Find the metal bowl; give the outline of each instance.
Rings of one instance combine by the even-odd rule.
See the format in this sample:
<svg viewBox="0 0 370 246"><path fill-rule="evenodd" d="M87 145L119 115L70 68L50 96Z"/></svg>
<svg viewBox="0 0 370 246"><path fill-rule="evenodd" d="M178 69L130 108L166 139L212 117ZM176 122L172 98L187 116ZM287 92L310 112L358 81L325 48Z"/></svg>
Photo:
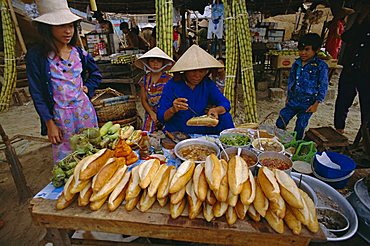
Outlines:
<svg viewBox="0 0 370 246"><path fill-rule="evenodd" d="M224 148L235 147L244 148L249 147L250 143L251 140L247 134L238 133L234 132L231 132L227 133L221 133L220 136L220 141L224 147ZM228 145L222 142L222 137L234 137L237 136L243 136L243 137L247 136L249 139L247 144L245 145Z"/></svg>
<svg viewBox="0 0 370 246"><path fill-rule="evenodd" d="M184 161L187 160L182 156L181 156L179 151L181 148L193 145L201 145L206 146L215 150L216 152L216 156L219 156L220 152L220 150L218 146L214 143L206 140L200 139L186 139L188 140L184 140L176 144L174 151L175 155L180 159ZM193 161L197 164L205 162L206 161Z"/></svg>
<svg viewBox="0 0 370 246"><path fill-rule="evenodd" d="M278 159L283 161L289 165L290 167L290 168L282 170L290 175L292 168L293 164L290 158L289 158L285 155L281 153L269 151L262 153L258 156L258 161L260 165L264 166L261 161L268 158L274 159Z"/></svg>
<svg viewBox="0 0 370 246"><path fill-rule="evenodd" d="M276 151L263 150L265 151L260 150L259 145L259 141L264 141L277 143L281 148L281 150L275 153L284 153L285 151L284 145L279 142L279 141L269 138L260 138L258 139L254 139L251 144L254 150L260 153L265 152L274 152Z"/></svg>
<svg viewBox="0 0 370 246"><path fill-rule="evenodd" d="M349 222L348 218L342 213L337 210L331 208L325 207L317 207L316 209L317 213L317 217L319 221L319 223L324 225L326 229L333 233L339 233L344 232L348 230L350 225ZM338 227L339 228L332 228L328 224L330 222Z"/></svg>

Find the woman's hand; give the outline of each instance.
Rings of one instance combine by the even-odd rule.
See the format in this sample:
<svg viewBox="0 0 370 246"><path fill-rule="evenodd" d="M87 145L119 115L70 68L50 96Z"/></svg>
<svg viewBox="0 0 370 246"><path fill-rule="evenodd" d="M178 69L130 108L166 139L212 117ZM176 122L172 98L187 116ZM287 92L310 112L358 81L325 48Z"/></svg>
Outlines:
<svg viewBox="0 0 370 246"><path fill-rule="evenodd" d="M317 110L319 103L320 102L315 102L314 104L309 107L306 111L306 112L311 113L315 113Z"/></svg>
<svg viewBox="0 0 370 246"><path fill-rule="evenodd" d="M150 116L152 120L156 123L158 122L157 116L155 112L153 111L149 113Z"/></svg>
<svg viewBox="0 0 370 246"><path fill-rule="evenodd" d="M218 119L218 114L219 116L218 109L216 107L215 108L211 108L209 109L207 114L208 116L212 116L213 118Z"/></svg>
<svg viewBox="0 0 370 246"><path fill-rule="evenodd" d="M189 101L185 98L178 98L173 101L173 105L174 113L176 113L181 110L188 110L188 106L187 101Z"/></svg>
<svg viewBox="0 0 370 246"><path fill-rule="evenodd" d="M61 130L55 123L53 120L50 120L46 122L47 128L47 132L49 141L53 144L60 144L63 140L63 134Z"/></svg>

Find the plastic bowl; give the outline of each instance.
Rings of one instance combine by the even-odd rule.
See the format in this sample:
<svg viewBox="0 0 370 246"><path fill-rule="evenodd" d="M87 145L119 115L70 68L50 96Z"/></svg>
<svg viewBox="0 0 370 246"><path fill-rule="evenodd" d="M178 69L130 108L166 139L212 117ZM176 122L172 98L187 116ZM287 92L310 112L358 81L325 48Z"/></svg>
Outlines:
<svg viewBox="0 0 370 246"><path fill-rule="evenodd" d="M314 176L320 180L325 182L331 186L336 189L340 189L344 188L347 184L350 177L354 174L355 170L352 171L352 172L345 176L340 178L332 179L326 178L321 176L314 171L316 170L313 170L313 172Z"/></svg>
<svg viewBox="0 0 370 246"><path fill-rule="evenodd" d="M242 148L240 156L246 161L250 170L254 173L255 168L258 162L258 159L256 154L249 150L245 148ZM228 147L230 148L226 148L225 150L229 157L230 158L236 155L237 155L238 149L237 147ZM225 151L221 151L220 157L222 158L220 159L225 159L226 161L226 156L224 152ZM254 163L250 164L250 159L254 159L253 160Z"/></svg>
<svg viewBox="0 0 370 246"><path fill-rule="evenodd" d="M313 170L320 176L324 178L331 179L336 179L344 177L348 175L356 168L356 164L350 157L334 152L326 152L326 153L331 160L335 163L341 166L341 170L331 168L326 166L322 164L317 160L316 155L315 155L313 163ZM321 152L317 154L321 154Z"/></svg>

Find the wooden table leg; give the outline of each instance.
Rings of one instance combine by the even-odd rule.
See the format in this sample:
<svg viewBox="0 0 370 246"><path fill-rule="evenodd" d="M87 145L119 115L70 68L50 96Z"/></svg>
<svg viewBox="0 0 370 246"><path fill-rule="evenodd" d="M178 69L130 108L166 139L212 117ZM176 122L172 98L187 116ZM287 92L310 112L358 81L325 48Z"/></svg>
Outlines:
<svg viewBox="0 0 370 246"><path fill-rule="evenodd" d="M41 243L45 244L43 243L48 242L52 242L54 246L71 246L71 240L67 230L51 228L47 228L47 233L45 236L45 237Z"/></svg>

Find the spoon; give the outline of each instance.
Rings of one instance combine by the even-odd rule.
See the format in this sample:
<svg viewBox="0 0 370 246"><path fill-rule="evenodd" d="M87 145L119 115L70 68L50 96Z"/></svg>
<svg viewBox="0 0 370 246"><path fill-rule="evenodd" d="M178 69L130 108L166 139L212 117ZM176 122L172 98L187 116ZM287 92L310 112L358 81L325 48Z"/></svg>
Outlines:
<svg viewBox="0 0 370 246"><path fill-rule="evenodd" d="M230 158L229 157L222 144L218 138L216 141L219 146L220 146L221 150L225 153L225 156L226 158L228 162Z"/></svg>
<svg viewBox="0 0 370 246"><path fill-rule="evenodd" d="M257 135L259 146L261 151L264 151L264 149L262 145L260 140L260 136L259 129L257 129Z"/></svg>
<svg viewBox="0 0 370 246"><path fill-rule="evenodd" d="M239 158L242 151L241 147L240 149L239 147L237 151L237 156L239 156Z"/></svg>

